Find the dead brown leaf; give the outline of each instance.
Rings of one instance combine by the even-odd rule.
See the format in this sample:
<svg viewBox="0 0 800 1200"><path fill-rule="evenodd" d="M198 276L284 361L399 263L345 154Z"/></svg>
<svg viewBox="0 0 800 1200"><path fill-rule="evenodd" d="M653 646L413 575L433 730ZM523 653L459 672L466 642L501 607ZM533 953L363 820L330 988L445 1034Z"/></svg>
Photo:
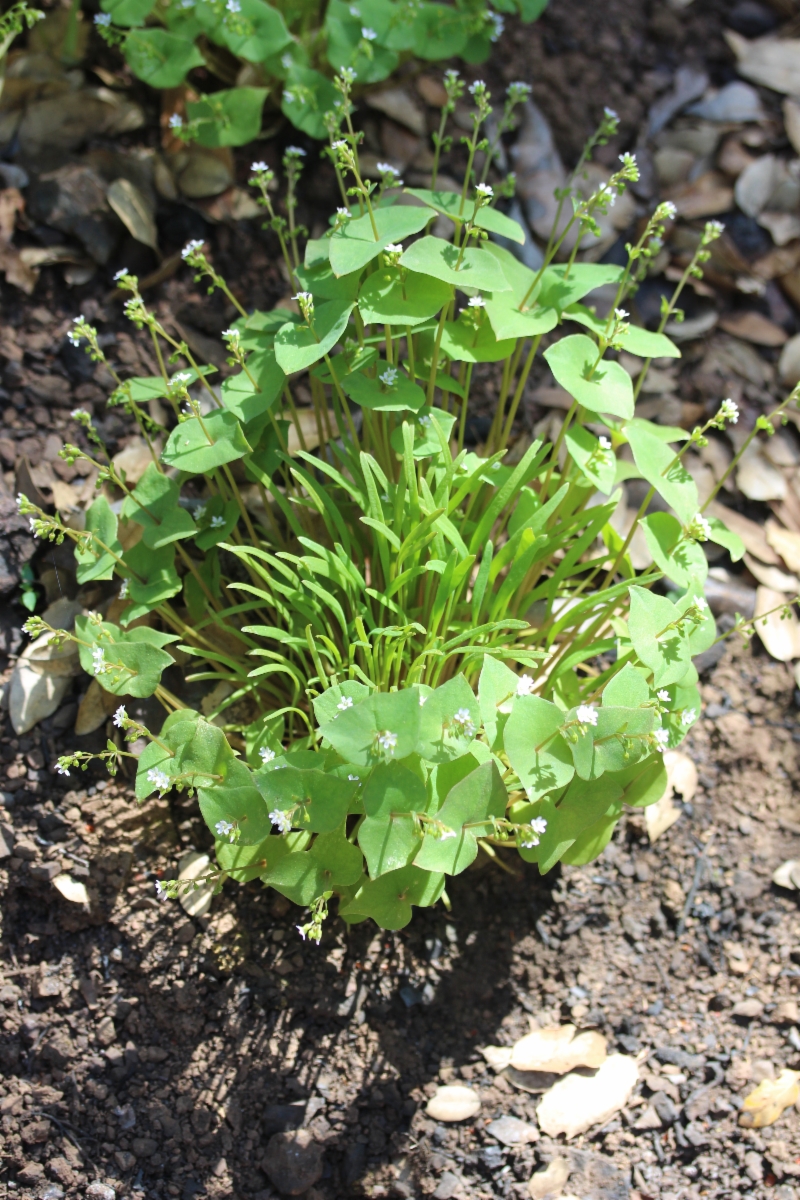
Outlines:
<svg viewBox="0 0 800 1200"><path fill-rule="evenodd" d="M765 1079L744 1099L739 1116L739 1125L745 1128L761 1128L774 1124L786 1108L794 1105L800 1098L800 1072L783 1069L777 1079Z"/></svg>

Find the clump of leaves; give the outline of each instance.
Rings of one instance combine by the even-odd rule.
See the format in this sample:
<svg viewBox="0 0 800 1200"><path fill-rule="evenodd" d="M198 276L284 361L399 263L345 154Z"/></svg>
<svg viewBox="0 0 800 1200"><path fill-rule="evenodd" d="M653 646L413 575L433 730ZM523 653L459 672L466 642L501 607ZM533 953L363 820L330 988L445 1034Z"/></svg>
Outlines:
<svg viewBox="0 0 800 1200"><path fill-rule="evenodd" d="M119 46L133 74L158 89L179 87L193 68L204 66L226 87L188 102L186 117L175 113L170 125L180 137L208 146L243 145L259 137L263 107L268 98L297 129L322 140L328 131L327 115L338 99L331 75L347 69L359 86L385 81L408 58L436 61L457 56L472 64L484 61L503 29L504 14L519 14L525 22L537 19L548 0L460 0L440 4L425 0L339 0L268 4L265 0L103 0L94 24L108 43ZM244 73L247 84L237 82Z"/></svg>
<svg viewBox="0 0 800 1200"><path fill-rule="evenodd" d="M522 243L523 230L496 207L496 195L474 166L491 100L483 84L472 85L475 109L467 172L460 193L395 187L390 171L374 182L363 177L350 107L351 75L336 77L342 101L330 140L344 198L325 236L307 241L271 209L269 170L255 163L254 181L282 247L299 311L247 312L195 242L183 254L208 289L222 288L241 314L224 336L233 371L220 383L146 306L133 275L119 273L129 318L150 333L161 376L120 380L110 400L136 419L154 459L134 487L107 457L88 414L75 412L97 452L65 446L66 460L89 459L98 470L100 493L77 531L19 498L37 535L75 542L79 583L97 585L94 610L77 619L74 632L83 668L119 697L158 697L168 714L159 731L150 730L120 705L103 759L113 772L130 742L147 741L137 763L136 794L192 790L216 842L217 879L260 880L310 910L303 934L317 938L332 895L343 918L400 928L416 905L432 905L479 853L510 845L545 873L557 862L586 863L604 848L623 809L654 803L666 788L662 753L682 740L701 708L693 658L718 637L704 594L707 540L740 557L744 546L700 502L683 454L739 416L731 401L693 432L637 418L634 402L651 359L680 354L663 331L676 299L665 305L658 331L633 327L623 306L660 246L671 205L655 208L622 267L577 261L582 237L638 173L632 155L586 200L568 192L541 270L531 271L491 237ZM543 359L572 400L553 443L534 440L513 463L505 450L529 374L545 334L572 328L548 343ZM479 454L463 445L475 365L497 363L499 391L491 430ZM204 715L186 706L161 680L176 660L196 666L187 682L212 685ZM618 534L612 519L629 478L650 485L628 535ZM721 226L711 222L677 289L698 273ZM72 337L97 361L106 361L94 328L78 318ZM627 551L640 528L654 561L638 575ZM770 434L797 391L743 438L738 458L761 431ZM173 419L162 429L147 413L151 398L168 402ZM615 292L606 316L585 301L601 285ZM642 360L636 385L614 355L622 348ZM302 160L291 151L284 162L291 190L299 180ZM454 224L450 241L430 232L440 213ZM87 767L89 753L63 757L59 770ZM617 120L608 113L594 141L613 135ZM571 231L577 235L566 261L557 258ZM175 880L158 886L168 896L186 886ZM48 628L35 616L27 624L33 636Z"/></svg>

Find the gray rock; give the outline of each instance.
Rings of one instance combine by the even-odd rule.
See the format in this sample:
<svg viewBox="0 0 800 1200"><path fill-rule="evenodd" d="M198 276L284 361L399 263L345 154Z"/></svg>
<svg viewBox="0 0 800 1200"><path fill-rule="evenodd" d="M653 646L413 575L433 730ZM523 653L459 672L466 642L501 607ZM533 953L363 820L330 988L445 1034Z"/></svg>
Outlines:
<svg viewBox="0 0 800 1200"><path fill-rule="evenodd" d="M487 1133L506 1146L525 1145L538 1139L538 1130L532 1124L511 1116L504 1115L489 1124L486 1129Z"/></svg>
<svg viewBox="0 0 800 1200"><path fill-rule="evenodd" d="M451 1171L448 1170L443 1173L437 1186L433 1194L434 1200L451 1200L460 1186L460 1179Z"/></svg>
<svg viewBox="0 0 800 1200"><path fill-rule="evenodd" d="M577 1150L567 1151L570 1162L569 1191L584 1200L630 1200L630 1190L628 1176L599 1154Z"/></svg>
<svg viewBox="0 0 800 1200"><path fill-rule="evenodd" d="M10 857L14 849L15 840L12 828L6 824L0 824L0 860Z"/></svg>
<svg viewBox="0 0 800 1200"><path fill-rule="evenodd" d="M651 1098L650 1103L655 1110L659 1118L664 1126L669 1126L675 1123L678 1117L678 1110L672 1100L663 1092L656 1092Z"/></svg>
<svg viewBox="0 0 800 1200"><path fill-rule="evenodd" d="M705 1057L701 1055L693 1055L676 1047L665 1046L656 1049L655 1054L659 1062L676 1066L681 1069L692 1071L697 1070L705 1064Z"/></svg>
<svg viewBox="0 0 800 1200"><path fill-rule="evenodd" d="M322 1175L322 1149L307 1130L301 1129L293 1132L277 1133L270 1138L263 1164L264 1169L272 1182L281 1192L291 1196L301 1195L316 1183Z"/></svg>
<svg viewBox="0 0 800 1200"><path fill-rule="evenodd" d="M742 870L736 870L730 890L737 898L745 901L755 899L763 893L767 886L767 882L750 871Z"/></svg>

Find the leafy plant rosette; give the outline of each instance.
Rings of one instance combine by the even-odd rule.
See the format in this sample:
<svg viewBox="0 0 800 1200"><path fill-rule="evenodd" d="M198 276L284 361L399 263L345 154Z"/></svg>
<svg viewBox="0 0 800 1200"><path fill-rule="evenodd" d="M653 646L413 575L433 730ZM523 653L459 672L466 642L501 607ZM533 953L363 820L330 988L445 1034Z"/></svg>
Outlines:
<svg viewBox="0 0 800 1200"><path fill-rule="evenodd" d="M634 404L652 358L679 355L663 331L686 281L700 272L720 225L710 223L655 332L631 326L622 307L658 250L672 206L658 205L622 267L577 261L581 237L638 173L632 156L587 200L566 189L542 269L533 273L487 234L522 243L523 231L496 207L492 188L473 169L490 98L478 83L468 168L461 193L401 188L363 179L350 114L350 74L338 76L344 125L330 139L344 198L326 234L298 249L298 232L272 209L270 171L255 163L253 176L297 290L297 311L247 312L195 242L183 254L209 289L222 288L242 314L224 336L233 370L219 385L145 305L133 275L120 272L128 317L151 336L161 376L120 380L111 400L136 418L153 460L134 487L107 457L88 413L75 412L94 448L64 447L66 460L89 459L99 471L99 494L78 531L19 497L37 535L75 542L79 584L95 586L94 605L67 634L32 616L27 631L77 641L83 667L109 694L158 698L168 715L156 733L119 707L103 759L113 772L129 744L144 739L134 784L139 799L175 788L194 792L217 847L212 880L261 880L310 912L301 932L318 939L331 896L344 920L399 928L415 906L446 902L446 879L505 845L546 873L558 862L584 864L601 853L623 811L657 802L666 786L663 751L680 743L701 709L694 658L718 636L703 590L708 568L702 543L712 540L738 559L743 545L701 503L682 456L739 415L731 400L692 433L638 418ZM573 398L553 444L536 440L512 463L505 449L541 339L562 327L543 352L554 378ZM480 453L463 447L474 367L494 362L500 386L491 430ZM189 665L188 682L213 684L211 712L189 709L162 679L176 661ZM626 537L612 523L624 480L645 480L650 486ZM758 433L771 434L797 390L747 435L721 484ZM637 575L627 550L641 527L653 564ZM105 362L94 328L78 318L72 337ZM589 294L603 284L616 290L608 316L599 316ZM171 428L157 426L145 407L154 398L171 406ZM613 355L622 347L641 361L635 383ZM62 757L58 770L84 769L93 755L83 751ZM429 232L442 212L454 223L451 241ZM609 112L586 151L617 128ZM172 880L157 886L167 896L196 884ZM286 172L297 183L301 160L289 151ZM571 230L578 234L566 262L558 257Z"/></svg>
<svg viewBox="0 0 800 1200"><path fill-rule="evenodd" d="M170 124L180 137L208 146L243 145L259 137L262 110L268 96L294 126L314 138L324 139L329 129L326 118L338 97L330 76L346 67L360 86L386 81L409 56L433 62L457 56L472 64L483 62L503 29L504 14L518 14L525 21L534 21L546 7L547 0L455 0L452 4L424 0L333 0L271 5L264 0L101 0L101 9L93 21L108 44L120 46L128 66L136 76L157 89L178 88L193 68L204 66L227 87L188 103L186 119L175 113Z"/></svg>

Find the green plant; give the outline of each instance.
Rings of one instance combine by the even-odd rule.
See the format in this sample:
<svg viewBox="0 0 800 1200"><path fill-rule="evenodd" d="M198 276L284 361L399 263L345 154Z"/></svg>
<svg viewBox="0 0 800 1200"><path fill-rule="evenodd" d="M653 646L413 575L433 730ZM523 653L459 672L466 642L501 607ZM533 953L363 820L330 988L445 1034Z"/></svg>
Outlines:
<svg viewBox="0 0 800 1200"><path fill-rule="evenodd" d="M30 29L46 15L40 10L30 7L26 0L17 0L0 18L0 92L1 94L5 80L6 61L8 52L16 37L26 29Z"/></svg>
<svg viewBox="0 0 800 1200"><path fill-rule="evenodd" d="M635 417L633 379L612 356L621 347L643 360L680 353L663 332L633 327L621 307L659 248L671 206L659 205L628 252L627 267L577 262L581 237L638 173L632 156L588 200L570 196L573 211L536 274L488 238L487 230L521 242L522 230L494 206L494 192L472 169L490 99L483 84L472 85L476 113L462 192L409 189L409 203L362 177L350 111L350 75L338 76L344 126L330 145L349 205L340 207L327 234L298 250L298 231L270 208L271 172L255 163L254 180L278 236L300 311L244 312L224 336L233 372L219 385L145 305L134 276L119 272L129 318L150 333L161 376L120 380L111 400L135 417L154 459L134 487L107 458L88 414L75 412L98 453L65 446L66 460L92 459L103 489L78 532L19 497L37 535L75 542L79 583L105 582L106 601L65 634L30 618L30 634L77 641L83 668L113 695L158 698L169 714L158 732L149 731L120 705L103 759L114 771L127 743L146 738L135 776L138 798L175 788L194 790L217 845L215 880L260 878L311 911L302 932L316 938L333 893L345 918L399 927L483 850L509 844L545 872L557 862L586 863L604 848L624 807L654 803L666 786L662 751L679 743L698 716L700 701L692 658L718 637L703 594L706 539L741 557L740 540L705 512L682 455L739 415L732 401L692 433ZM566 322L582 329L549 342L543 359L574 400L553 444L533 441L515 463L503 461L516 413L541 340ZM500 389L484 453L466 450L464 439L475 366L495 362ZM197 665L189 681L213 684L214 709L201 717L160 682L176 655ZM611 524L622 480L643 479L651 486L626 538ZM183 252L199 278L238 303L197 242ZM654 564L637 576L627 551L636 528L643 529ZM722 227L711 221L679 286L698 273ZM601 284L617 289L607 318L580 301ZM175 417L171 432L156 425L143 406L153 397L167 400ZM95 330L80 317L71 336L104 362ZM744 439L740 456L760 431L771 433L798 389ZM454 221L451 242L427 232L440 212ZM85 769L93 754L78 752L61 758L58 770ZM307 384L313 408L297 411L299 379ZM290 151L285 166L294 188L302 161ZM556 259L572 228L578 236L565 262ZM173 879L158 888L173 896L185 885ZM656 492L670 511L647 511ZM610 113L596 137L615 132Z"/></svg>
<svg viewBox="0 0 800 1200"><path fill-rule="evenodd" d="M409 56L432 61L458 56L471 63L482 62L502 30L504 13L518 13L527 22L539 17L548 0L491 0L456 0L449 4L417 0L335 0L271 5L262 0L100 0L103 11L94 18L99 32L111 45L119 45L133 74L158 89L180 86L193 68L204 66L227 87L187 104L187 120L175 113L170 124L179 137L208 146L245 144L260 136L262 111L267 98L299 129L314 138L324 139L329 128L328 114L338 100L330 75L346 67L360 86L385 81ZM238 83L243 73L248 83Z"/></svg>

